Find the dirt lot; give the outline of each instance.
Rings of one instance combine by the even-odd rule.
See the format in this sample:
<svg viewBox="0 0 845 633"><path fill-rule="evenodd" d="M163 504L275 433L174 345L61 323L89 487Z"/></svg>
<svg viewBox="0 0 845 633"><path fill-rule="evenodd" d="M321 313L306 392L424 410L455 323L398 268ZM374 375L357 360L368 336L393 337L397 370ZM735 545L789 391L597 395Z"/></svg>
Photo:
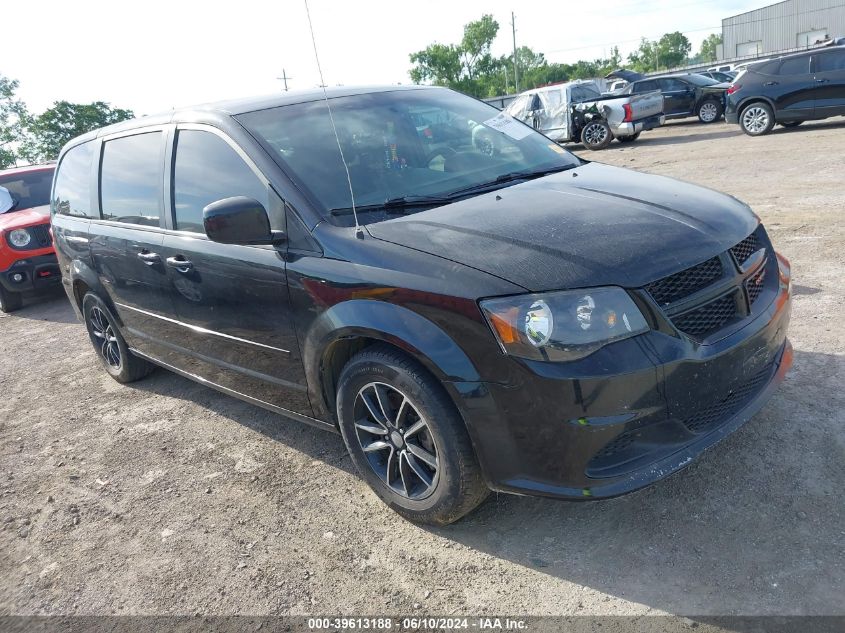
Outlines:
<svg viewBox="0 0 845 633"><path fill-rule="evenodd" d="M796 283L791 335L796 363L783 387L753 420L686 470L646 490L616 500L594 503L568 503L499 495L456 526L433 530L413 526L387 510L354 474L339 437L290 422L163 371L133 386L118 386L99 367L85 335L61 292L30 301L22 311L0 318L0 614L329 614L655 614L845 614L845 321L845 157L845 121L838 119L754 139L725 124L678 123L644 135L636 144L596 153L575 150L592 159L683 179L726 191L748 202L764 220L777 246L792 261Z"/></svg>

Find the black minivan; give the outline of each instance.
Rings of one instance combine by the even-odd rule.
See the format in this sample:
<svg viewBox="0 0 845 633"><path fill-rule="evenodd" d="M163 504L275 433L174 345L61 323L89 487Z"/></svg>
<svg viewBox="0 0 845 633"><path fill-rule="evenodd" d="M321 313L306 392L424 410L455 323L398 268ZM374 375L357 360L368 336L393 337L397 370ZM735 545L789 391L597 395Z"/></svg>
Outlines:
<svg viewBox="0 0 845 633"><path fill-rule="evenodd" d="M602 499L635 490L680 469L759 410L782 379L793 358L786 334L790 311L790 267L775 251L757 216L737 199L699 187L581 160L529 127L474 99L440 87L395 87L301 92L203 106L125 122L77 138L62 150L52 195L53 229L65 288L107 373L122 383L142 378L157 365L290 418L341 433L360 475L385 502L413 521L444 524L456 520L478 505L491 490L573 499Z"/></svg>
<svg viewBox="0 0 845 633"><path fill-rule="evenodd" d="M845 115L845 45L820 47L809 51L751 64L734 79L727 91L726 122L738 123L744 132L752 137L768 134L777 123L785 127L795 127L808 120L816 120Z"/></svg>

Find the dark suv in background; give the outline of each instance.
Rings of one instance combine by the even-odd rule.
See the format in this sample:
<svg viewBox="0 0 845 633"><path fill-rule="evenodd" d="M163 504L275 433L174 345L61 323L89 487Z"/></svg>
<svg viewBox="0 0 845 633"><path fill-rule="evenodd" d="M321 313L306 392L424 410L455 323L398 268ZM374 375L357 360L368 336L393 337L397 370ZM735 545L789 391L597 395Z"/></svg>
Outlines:
<svg viewBox="0 0 845 633"><path fill-rule="evenodd" d="M395 87L298 92L198 107L126 122L75 139L63 150L53 188L53 227L65 288L106 371L120 383L141 379L155 364L287 417L341 433L354 464L377 495L407 518L432 523L452 522L482 502L490 489L573 499L602 499L642 487L681 468L759 410L783 378L793 358L786 334L790 311L790 269L749 207L724 194L680 182L581 160L534 130L481 102L444 88ZM491 146L474 142L480 132L496 140ZM327 114L330 101L338 136Z"/></svg>
<svg viewBox="0 0 845 633"><path fill-rule="evenodd" d="M695 116L703 123L714 123L722 117L725 105L725 94L728 84L694 73L682 74L640 79L618 90L613 94L637 94L660 91L664 98L664 112L667 120Z"/></svg>
<svg viewBox="0 0 845 633"><path fill-rule="evenodd" d="M794 127L807 120L817 120L845 114L845 45L822 48L752 64L734 80L727 92L726 120L730 123L738 123L745 133L752 136L768 134L777 123L785 127Z"/></svg>

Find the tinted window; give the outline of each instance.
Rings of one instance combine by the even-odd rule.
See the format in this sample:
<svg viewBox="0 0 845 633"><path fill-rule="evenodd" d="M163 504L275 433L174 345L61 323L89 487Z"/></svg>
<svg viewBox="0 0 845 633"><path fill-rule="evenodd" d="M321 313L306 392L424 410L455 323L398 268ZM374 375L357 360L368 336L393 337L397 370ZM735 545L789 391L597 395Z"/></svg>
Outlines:
<svg viewBox="0 0 845 633"><path fill-rule="evenodd" d="M667 78L669 79L660 79L659 83L661 90L666 91L683 91L688 89L688 86L683 82L677 79Z"/></svg>
<svg viewBox="0 0 845 633"><path fill-rule="evenodd" d="M596 89L590 86L576 86L571 89L571 93L572 101L578 103L600 99L601 95Z"/></svg>
<svg viewBox="0 0 845 633"><path fill-rule="evenodd" d="M805 56L803 57L797 57L788 59L782 62L779 73L781 75L790 75L809 74L809 56Z"/></svg>
<svg viewBox="0 0 845 633"><path fill-rule="evenodd" d="M719 81L710 77L706 77L702 75L695 73L687 75L684 79L684 81L700 86L705 86L714 85L720 82Z"/></svg>
<svg viewBox="0 0 845 633"><path fill-rule="evenodd" d="M657 81L653 80L639 82L634 84L633 91L635 93L643 93L658 90L658 86Z"/></svg>
<svg viewBox="0 0 845 633"><path fill-rule="evenodd" d="M104 144L101 172L101 205L104 219L148 226L159 226L161 215L162 176L162 161L161 154L162 144L160 131L135 135L108 141Z"/></svg>
<svg viewBox="0 0 845 633"><path fill-rule="evenodd" d="M89 142L70 149L63 157L56 176L53 204L53 213L81 217L92 217L90 198L91 165L93 150L93 145Z"/></svg>
<svg viewBox="0 0 845 633"><path fill-rule="evenodd" d="M817 68L817 72L821 72L840 71L845 70L845 51L835 51L822 54L818 56L816 64Z"/></svg>
<svg viewBox="0 0 845 633"><path fill-rule="evenodd" d="M501 176L517 171L562 169L579 165L578 159L529 127L513 120L510 106L503 114L490 106L455 92L438 88L378 92L331 98L331 108L351 181L360 221L369 223L395 216L395 211L383 208L385 201L399 197L460 195L469 187L494 182ZM236 117L263 143L275 159L324 210L330 221L345 225L353 224L349 186L325 103L322 99L248 113ZM425 206L402 209L408 213L425 210Z"/></svg>
<svg viewBox="0 0 845 633"><path fill-rule="evenodd" d="M266 187L229 144L217 135L210 132L190 130L183 130L178 133L174 171L174 202L176 229L204 233L202 211L205 206L220 199L236 196L244 196L256 199L268 209L268 195Z"/></svg>
<svg viewBox="0 0 845 633"><path fill-rule="evenodd" d="M4 176L0 174L0 185L6 189L11 196L13 206L6 212L11 212L50 204L50 189L53 177L53 168L41 170L20 173Z"/></svg>
<svg viewBox="0 0 845 633"><path fill-rule="evenodd" d="M749 70L757 73L771 75L776 74L780 62L776 60L762 63L749 65Z"/></svg>

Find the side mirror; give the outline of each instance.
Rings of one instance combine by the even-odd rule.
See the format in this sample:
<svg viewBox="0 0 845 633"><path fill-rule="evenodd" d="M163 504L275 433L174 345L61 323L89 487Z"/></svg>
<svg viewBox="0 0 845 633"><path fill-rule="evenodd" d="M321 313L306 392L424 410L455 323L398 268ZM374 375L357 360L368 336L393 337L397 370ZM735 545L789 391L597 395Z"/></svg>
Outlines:
<svg viewBox="0 0 845 633"><path fill-rule="evenodd" d="M212 241L227 244L250 245L277 244L285 240L284 232L271 230L268 214L262 204L254 199L241 196L237 196L216 201L203 208L203 221L206 234Z"/></svg>

